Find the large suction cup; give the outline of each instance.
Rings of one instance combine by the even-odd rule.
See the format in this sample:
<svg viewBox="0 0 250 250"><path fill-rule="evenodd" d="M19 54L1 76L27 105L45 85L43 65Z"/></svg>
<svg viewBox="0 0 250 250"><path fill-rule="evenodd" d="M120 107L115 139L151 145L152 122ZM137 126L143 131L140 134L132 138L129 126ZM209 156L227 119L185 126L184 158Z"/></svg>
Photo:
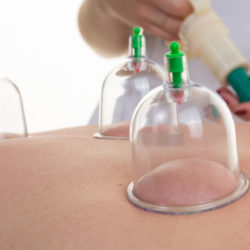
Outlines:
<svg viewBox="0 0 250 250"><path fill-rule="evenodd" d="M132 162L133 180L127 188L128 199L135 205L146 210L163 213L180 214L196 213L225 206L238 199L245 194L249 186L249 182L246 176L240 172L237 149L234 121L226 104L219 96L208 89L190 81L184 54L179 48L178 43L172 43L170 47L171 51L166 54L166 80L163 86L159 87L147 94L139 104L133 116L131 123Z"/></svg>

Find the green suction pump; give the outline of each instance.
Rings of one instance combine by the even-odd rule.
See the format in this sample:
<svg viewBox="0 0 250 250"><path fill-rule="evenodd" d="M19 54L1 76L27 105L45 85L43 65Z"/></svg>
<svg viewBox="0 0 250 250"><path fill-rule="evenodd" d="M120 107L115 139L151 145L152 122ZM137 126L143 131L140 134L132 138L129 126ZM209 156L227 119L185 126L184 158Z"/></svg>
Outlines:
<svg viewBox="0 0 250 250"><path fill-rule="evenodd" d="M249 102L250 100L250 78L247 74L245 69L241 67L239 67L234 70L228 75L227 80L232 87L235 91L236 92L240 102Z"/></svg>
<svg viewBox="0 0 250 250"><path fill-rule="evenodd" d="M193 57L196 57L203 61L223 87L230 84L237 94L240 102L250 102L250 81L247 72L249 68L249 63L245 56L237 47L231 39L229 31L222 20L212 8L210 0L189 0L189 1L193 8L193 12L184 20L180 28L179 35L180 38L184 44L189 55Z"/></svg>

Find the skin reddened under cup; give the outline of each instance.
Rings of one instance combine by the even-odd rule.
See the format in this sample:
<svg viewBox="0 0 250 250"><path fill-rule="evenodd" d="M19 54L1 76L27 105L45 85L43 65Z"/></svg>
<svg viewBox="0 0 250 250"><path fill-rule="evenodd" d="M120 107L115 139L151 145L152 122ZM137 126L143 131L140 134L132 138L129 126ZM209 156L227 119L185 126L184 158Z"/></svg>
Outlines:
<svg viewBox="0 0 250 250"><path fill-rule="evenodd" d="M182 159L166 163L156 168L144 176L136 183L131 182L127 189L127 197L134 205L146 211L168 214L177 215L198 213L212 210L220 208L240 199L247 191L249 186L249 182L247 178L244 174L240 174L239 179L232 174L228 169L218 163L207 160L196 158L198 159Z"/></svg>
<svg viewBox="0 0 250 250"><path fill-rule="evenodd" d="M128 140L129 139L129 135L130 131L129 122L125 122L123 123L119 123L115 125L107 127L104 127L101 132L93 134L95 138L99 138L108 139L108 138L113 139L124 139Z"/></svg>
<svg viewBox="0 0 250 250"><path fill-rule="evenodd" d="M0 140L6 139L10 139L23 137L23 135L16 134L12 133L1 133L0 131Z"/></svg>
<svg viewBox="0 0 250 250"><path fill-rule="evenodd" d="M237 182L233 174L220 164L208 160L200 159L182 159L180 160L172 161L162 165L154 169L139 180L135 187L135 195L148 202L158 204L164 204L172 206L190 206L212 201L224 197L233 191L237 186Z"/></svg>

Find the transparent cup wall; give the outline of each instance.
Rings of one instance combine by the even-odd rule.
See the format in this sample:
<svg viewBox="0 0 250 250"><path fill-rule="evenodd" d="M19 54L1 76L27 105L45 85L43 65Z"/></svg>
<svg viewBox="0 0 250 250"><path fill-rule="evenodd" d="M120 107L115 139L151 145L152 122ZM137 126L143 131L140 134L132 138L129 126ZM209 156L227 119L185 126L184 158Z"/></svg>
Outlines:
<svg viewBox="0 0 250 250"><path fill-rule="evenodd" d="M134 110L141 99L151 90L156 87L161 85L163 81L163 71L153 62L144 57L138 58L130 57L128 60L109 73L104 82L102 89L99 118L99 133L103 138L129 139L129 125Z"/></svg>
<svg viewBox="0 0 250 250"><path fill-rule="evenodd" d="M132 203L144 209L157 212L178 214L198 212L211 209L225 205L239 198L247 191L248 181L244 174L240 173L234 124L231 114L226 105L218 96L207 89L198 85L191 84L190 86L178 90L166 87L159 87L147 95L138 106L131 122L131 133L133 169L133 181L128 188L128 197Z"/></svg>
<svg viewBox="0 0 250 250"><path fill-rule="evenodd" d="M18 137L27 136L27 131L25 119L24 114L23 105L20 93L15 84L6 78L0 76L0 139L8 139Z"/></svg>

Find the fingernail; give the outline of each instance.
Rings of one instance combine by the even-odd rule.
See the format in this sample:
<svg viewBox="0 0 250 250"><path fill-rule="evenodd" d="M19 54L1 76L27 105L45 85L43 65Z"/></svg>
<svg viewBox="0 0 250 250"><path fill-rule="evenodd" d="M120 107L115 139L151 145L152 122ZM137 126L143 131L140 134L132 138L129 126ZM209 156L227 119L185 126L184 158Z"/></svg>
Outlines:
<svg viewBox="0 0 250 250"><path fill-rule="evenodd" d="M243 115L247 114L247 111L245 110L240 110L233 112L237 115Z"/></svg>

